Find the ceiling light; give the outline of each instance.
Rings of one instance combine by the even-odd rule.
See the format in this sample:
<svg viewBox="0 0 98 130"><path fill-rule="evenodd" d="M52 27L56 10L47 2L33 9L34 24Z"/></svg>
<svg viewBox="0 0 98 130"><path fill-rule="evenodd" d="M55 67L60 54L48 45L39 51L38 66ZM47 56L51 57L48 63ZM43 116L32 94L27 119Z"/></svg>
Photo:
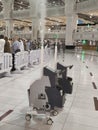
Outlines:
<svg viewBox="0 0 98 130"><path fill-rule="evenodd" d="M49 29L48 27L48 31L51 31L50 27Z"/></svg>
<svg viewBox="0 0 98 130"><path fill-rule="evenodd" d="M23 1L19 2L22 4L23 4Z"/></svg>
<svg viewBox="0 0 98 130"><path fill-rule="evenodd" d="M94 17L93 16L92 12L90 15L90 18Z"/></svg>
<svg viewBox="0 0 98 130"><path fill-rule="evenodd" d="M92 18L92 15L90 15L90 18Z"/></svg>
<svg viewBox="0 0 98 130"><path fill-rule="evenodd" d="M20 9L23 9L22 5L21 7L20 5Z"/></svg>

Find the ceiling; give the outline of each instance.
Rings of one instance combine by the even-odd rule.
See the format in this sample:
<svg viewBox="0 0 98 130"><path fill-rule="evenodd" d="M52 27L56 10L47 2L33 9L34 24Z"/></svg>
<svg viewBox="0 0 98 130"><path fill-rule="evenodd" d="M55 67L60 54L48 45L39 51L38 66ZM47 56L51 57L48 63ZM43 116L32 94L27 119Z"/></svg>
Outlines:
<svg viewBox="0 0 98 130"><path fill-rule="evenodd" d="M92 23L96 23L94 24L98 23L98 12L97 10L94 12L90 12L82 14L79 13L78 15L80 19L84 20L84 22L86 21ZM57 24L61 25L65 25L66 23L66 18L64 17L58 17L54 18L56 17L50 17L52 18L49 17L47 18L46 19L46 25L48 26L57 25ZM14 10L18 10L29 9L30 7L29 0L14 0ZM56 6L64 6L65 4L65 0L47 0L47 7ZM2 0L0 0L0 11L4 10L3 9ZM86 1L88 0L76 0L76 2L81 2ZM30 24L30 21L26 22L28 23L25 22L23 23ZM22 23L21 21L23 20L16 21L19 23L19 22ZM24 20L22 21L26 21L28 20Z"/></svg>
<svg viewBox="0 0 98 130"><path fill-rule="evenodd" d="M30 4L29 4L28 0L15 0L14 3L14 9L17 10L21 10L19 9L23 10L21 9L26 9L30 8ZM47 7L54 6L64 6L65 5L64 0L47 0Z"/></svg>
<svg viewBox="0 0 98 130"><path fill-rule="evenodd" d="M14 10L21 10L30 8L29 0L14 0ZM54 6L64 6L65 5L65 1L64 3L65 0L47 0L47 7ZM4 10L3 9L3 7L2 0L0 0L0 11Z"/></svg>
<svg viewBox="0 0 98 130"><path fill-rule="evenodd" d="M96 12L97 15L92 14L94 13L88 14L90 13L84 14L79 13L78 16L78 17L83 19L86 20L91 23L98 24L98 13Z"/></svg>

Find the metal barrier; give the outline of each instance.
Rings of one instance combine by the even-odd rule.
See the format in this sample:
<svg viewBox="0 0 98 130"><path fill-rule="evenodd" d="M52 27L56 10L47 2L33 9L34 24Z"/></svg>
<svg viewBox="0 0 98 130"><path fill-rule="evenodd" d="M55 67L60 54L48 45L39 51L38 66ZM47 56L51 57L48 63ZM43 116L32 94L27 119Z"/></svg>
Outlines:
<svg viewBox="0 0 98 130"><path fill-rule="evenodd" d="M44 62L48 62L51 54L50 49L51 48L45 48L44 51Z"/></svg>
<svg viewBox="0 0 98 130"><path fill-rule="evenodd" d="M39 63L40 63L40 56L41 50L39 48L38 50L34 50L30 51L30 64Z"/></svg>
<svg viewBox="0 0 98 130"><path fill-rule="evenodd" d="M9 72L12 66L12 55L9 53L0 53L0 73Z"/></svg>
<svg viewBox="0 0 98 130"><path fill-rule="evenodd" d="M33 65L36 64L40 64L41 60L41 50L39 49L37 50L33 50L29 52L27 51L19 52L15 54L15 68L20 70L22 67L29 67L29 64ZM9 72L11 70L12 64L12 54L8 53L0 53L0 73ZM48 62L49 60L50 54L50 50L49 48L45 48L44 51L44 63Z"/></svg>
<svg viewBox="0 0 98 130"><path fill-rule="evenodd" d="M22 51L24 52L19 52L15 54L15 65L16 69L21 69L19 68L24 67L28 66L28 52L26 51Z"/></svg>
<svg viewBox="0 0 98 130"><path fill-rule="evenodd" d="M41 60L41 49L37 49L39 50L32 50L30 53L30 58L29 56L30 60L30 64L36 63L40 64ZM49 61L50 53L50 48L45 48L44 51L43 55L44 53L44 60L43 58L44 62L48 62Z"/></svg>

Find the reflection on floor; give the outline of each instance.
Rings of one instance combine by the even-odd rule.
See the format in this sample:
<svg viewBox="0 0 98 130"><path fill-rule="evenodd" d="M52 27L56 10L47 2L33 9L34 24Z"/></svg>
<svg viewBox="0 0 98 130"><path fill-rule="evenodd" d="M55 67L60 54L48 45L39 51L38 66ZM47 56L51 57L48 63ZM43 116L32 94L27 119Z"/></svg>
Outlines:
<svg viewBox="0 0 98 130"><path fill-rule="evenodd" d="M97 101L98 95L98 52L93 52L87 51L82 53L78 51L77 52L67 51L64 55L58 55L58 61L59 61L66 64L64 65L68 65L72 64L75 66L70 70L68 71L68 75L72 77L73 79L73 94L71 95L67 95L66 100L67 98L65 105L63 109L57 116L53 117L54 122L52 126L47 125L42 121L34 119L33 119L29 122L28 123L25 119L25 115L28 109L29 104L28 103L27 89L28 89L30 84L41 76L41 70L39 66L36 66L36 67L29 70L22 71L22 74L13 74L13 77L8 77L0 79L0 116L1 118L4 114L5 116L1 119L0 124L0 130L52 130L98 130L98 99ZM54 65L53 64L53 62L49 63L50 66ZM9 113L6 114L9 110L14 110Z"/></svg>

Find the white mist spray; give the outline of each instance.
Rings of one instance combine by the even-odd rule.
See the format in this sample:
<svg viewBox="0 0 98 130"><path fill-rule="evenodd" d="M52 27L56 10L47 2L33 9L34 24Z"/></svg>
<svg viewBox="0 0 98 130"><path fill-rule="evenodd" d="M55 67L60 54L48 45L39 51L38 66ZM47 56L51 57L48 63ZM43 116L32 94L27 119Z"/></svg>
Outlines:
<svg viewBox="0 0 98 130"><path fill-rule="evenodd" d="M45 24L46 10L46 0L39 0L39 4L40 10L39 8L40 14L40 30L41 44L41 67L43 68L44 52L44 43L45 29Z"/></svg>

